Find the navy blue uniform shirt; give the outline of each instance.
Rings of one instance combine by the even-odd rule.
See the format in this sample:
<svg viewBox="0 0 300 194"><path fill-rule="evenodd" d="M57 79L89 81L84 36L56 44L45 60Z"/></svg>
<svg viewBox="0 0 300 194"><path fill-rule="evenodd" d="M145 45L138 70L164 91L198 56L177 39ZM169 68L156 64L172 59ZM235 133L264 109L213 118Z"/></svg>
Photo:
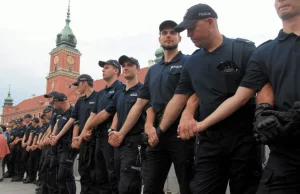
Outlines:
<svg viewBox="0 0 300 194"><path fill-rule="evenodd" d="M240 85L244 87L260 90L267 82L270 82L275 96L275 109L282 111L285 111L291 109L295 101L300 101L300 75L299 77L300 69L300 37L292 33L288 35L281 30L277 38L262 45L257 49L251 58L250 63L244 78ZM284 160L299 167L300 161L300 152L299 135L293 136L285 136L277 137L276 140L269 145L272 154L275 154Z"/></svg>
<svg viewBox="0 0 300 194"><path fill-rule="evenodd" d="M162 113L168 103L173 96L175 92L176 87L179 81L180 77L183 67L189 56L183 54L180 52L168 63L164 62L164 58L160 61L149 68L146 75L145 79L144 84L138 96L138 98L150 100L151 105L156 113Z"/></svg>
<svg viewBox="0 0 300 194"><path fill-rule="evenodd" d="M234 72L224 72L223 65L227 62L233 61L233 45L234 39L230 39L223 36L223 41L221 45L213 51L209 52L204 49L200 49L193 53L186 63L181 76L180 82L176 90L176 94L189 94L196 93L199 98L199 109L200 121L204 119L214 111L223 102L234 94L245 72L249 58L255 49L254 44L245 42L241 53L242 55L241 62L234 67ZM250 111L241 109L235 113L237 113L220 123L221 126L226 126L232 122L235 123L241 119L247 118L246 113L254 114L254 110Z"/></svg>
<svg viewBox="0 0 300 194"><path fill-rule="evenodd" d="M300 75L299 77L300 69L300 36L293 34L286 34L281 30L278 36L275 40L268 42L260 46L256 51L251 58L247 72L245 76L240 85L241 86L254 89L259 90L269 81L274 92L275 98L275 103L276 109L283 111L287 110L292 108L294 102L300 100Z"/></svg>
<svg viewBox="0 0 300 194"><path fill-rule="evenodd" d="M98 92L94 91L93 91L91 95L89 97L83 96L79 98L75 105L71 115L71 118L75 119L75 121L78 121L80 132L81 132L86 122L90 115L92 109L96 101Z"/></svg>
<svg viewBox="0 0 300 194"><path fill-rule="evenodd" d="M115 93L117 93L117 91L122 90L125 86L123 83L118 80L117 80L109 87L107 87L107 86L98 93L96 102L92 110L93 113L97 114L106 108L110 103ZM110 128L113 118L113 115L111 115L106 121L101 124L97 126L96 130L103 130L108 131L106 130Z"/></svg>
<svg viewBox="0 0 300 194"><path fill-rule="evenodd" d="M130 88L126 91L126 88L117 92L114 96L112 100L109 105L105 108L106 112L107 112L113 115L117 112L118 118L118 122L117 129L115 130L119 131L124 123L125 123L127 116L130 111L132 107L136 102L138 94L143 85L141 83L137 83L136 85ZM129 131L128 136L133 135L137 135L141 134L144 130L145 118L145 112L143 112L139 119L132 129Z"/></svg>
<svg viewBox="0 0 300 194"><path fill-rule="evenodd" d="M51 127L51 132L52 132L55 125L57 121L58 117L60 117L62 113L62 111L57 109L54 109L52 113L52 116L49 123L50 123Z"/></svg>
<svg viewBox="0 0 300 194"><path fill-rule="evenodd" d="M73 106L71 106L64 112L62 112L61 117L58 119L57 124L57 128L56 135L58 135L70 118L71 117L71 113L73 109ZM70 140L72 139L73 131L73 126L59 139L61 140L66 139Z"/></svg>

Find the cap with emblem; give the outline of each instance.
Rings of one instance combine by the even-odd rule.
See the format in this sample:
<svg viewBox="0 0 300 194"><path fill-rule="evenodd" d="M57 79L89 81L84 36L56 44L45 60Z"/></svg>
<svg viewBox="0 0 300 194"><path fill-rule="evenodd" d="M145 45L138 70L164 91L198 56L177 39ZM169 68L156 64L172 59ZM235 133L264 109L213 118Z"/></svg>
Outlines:
<svg viewBox="0 0 300 194"><path fill-rule="evenodd" d="M66 100L67 100L67 98L65 94L63 93L59 93L54 96L52 101L55 102L62 102Z"/></svg>
<svg viewBox="0 0 300 194"><path fill-rule="evenodd" d="M118 62L122 65L125 63L123 62L130 61L134 64L137 65L138 69L140 66L139 61L136 59L132 57L129 57L125 55L123 55L119 58Z"/></svg>
<svg viewBox="0 0 300 194"><path fill-rule="evenodd" d="M50 98L55 97L53 96L59 92L55 91L52 91L48 94L45 94L44 97L46 98Z"/></svg>
<svg viewBox="0 0 300 194"><path fill-rule="evenodd" d="M39 123L39 121L40 123L39 118L36 117L32 119L32 122Z"/></svg>
<svg viewBox="0 0 300 194"><path fill-rule="evenodd" d="M209 5L205 4L202 4L200 3L189 8L186 13L181 23L175 27L175 31L177 32L181 32L188 28L199 20L209 18L216 18L217 20L218 16L217 14Z"/></svg>
<svg viewBox="0 0 300 194"><path fill-rule="evenodd" d="M30 114L26 114L24 117L24 119L28 118L32 118L32 115Z"/></svg>
<svg viewBox="0 0 300 194"><path fill-rule="evenodd" d="M83 74L78 77L76 82L72 83L72 85L77 86L78 86L81 81L93 82L94 81L90 75L86 74Z"/></svg>
<svg viewBox="0 0 300 194"><path fill-rule="evenodd" d="M177 23L171 20L165 20L167 21L163 21L159 26L159 32L160 32L166 29L167 28L175 28L177 25Z"/></svg>
<svg viewBox="0 0 300 194"><path fill-rule="evenodd" d="M99 60L98 65L103 68L105 64L109 64L114 66L115 67L119 69L119 75L121 72L121 66L119 62L115 60L111 60L113 59L106 61L107 62L104 61L100 61Z"/></svg>

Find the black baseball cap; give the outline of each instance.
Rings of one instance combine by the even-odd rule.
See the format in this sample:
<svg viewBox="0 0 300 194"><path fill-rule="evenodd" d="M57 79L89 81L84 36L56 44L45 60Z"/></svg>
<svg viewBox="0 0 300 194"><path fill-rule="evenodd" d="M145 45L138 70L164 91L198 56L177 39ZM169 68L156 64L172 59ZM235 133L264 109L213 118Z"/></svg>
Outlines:
<svg viewBox="0 0 300 194"><path fill-rule="evenodd" d="M119 59L118 61L122 66L125 61L130 61L134 64L136 64L139 69L140 65L137 59L133 58L134 57L129 57L125 55L122 55Z"/></svg>
<svg viewBox="0 0 300 194"><path fill-rule="evenodd" d="M63 93L59 93L54 96L52 101L55 102L62 102L66 100L67 100L67 96Z"/></svg>
<svg viewBox="0 0 300 194"><path fill-rule="evenodd" d="M177 32L181 32L188 28L199 20L209 18L216 18L217 20L218 16L217 14L209 5L205 4L201 4L201 3L193 6L188 9L181 23L175 27L175 31Z"/></svg>
<svg viewBox="0 0 300 194"><path fill-rule="evenodd" d="M43 114L44 114L48 113L52 111L52 109L48 107L47 107L43 110Z"/></svg>
<svg viewBox="0 0 300 194"><path fill-rule="evenodd" d="M39 123L39 121L40 123L39 118L36 117L32 119L32 123L33 122Z"/></svg>
<svg viewBox="0 0 300 194"><path fill-rule="evenodd" d="M105 64L110 64L114 66L119 69L119 72L121 72L121 66L119 62L115 60L109 59L111 60L105 61L107 62L103 61L99 61L98 64L99 66L103 68Z"/></svg>
<svg viewBox="0 0 300 194"><path fill-rule="evenodd" d="M90 75L86 74L83 74L78 77L76 82L72 83L72 85L77 86L78 86L80 81L81 81L93 82L94 81Z"/></svg>
<svg viewBox="0 0 300 194"><path fill-rule="evenodd" d="M48 94L45 94L44 97L46 98L50 98L55 97L53 96L59 92L55 91L52 91Z"/></svg>
<svg viewBox="0 0 300 194"><path fill-rule="evenodd" d="M175 28L178 24L175 22L171 20L165 20L167 21L163 21L159 26L159 32L160 32L167 28Z"/></svg>
<svg viewBox="0 0 300 194"><path fill-rule="evenodd" d="M26 114L24 117L24 119L27 118L32 118L32 115L30 114Z"/></svg>

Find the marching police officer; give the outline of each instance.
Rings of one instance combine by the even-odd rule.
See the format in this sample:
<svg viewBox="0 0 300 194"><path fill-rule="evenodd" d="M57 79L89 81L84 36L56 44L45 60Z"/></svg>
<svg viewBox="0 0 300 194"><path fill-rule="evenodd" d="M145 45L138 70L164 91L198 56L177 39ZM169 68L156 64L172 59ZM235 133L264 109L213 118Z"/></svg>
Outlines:
<svg viewBox="0 0 300 194"><path fill-rule="evenodd" d="M176 87L179 81L180 75L188 56L181 53L178 49L178 44L182 37L173 29L177 24L173 21L168 20L161 23L159 27L159 40L164 50L164 56L162 60L150 67L147 73L143 87L139 93L137 101L130 111L125 122L120 131L129 131L135 124L143 111L145 106L150 102L151 105L156 115L149 115L147 110L147 119L145 127L145 131L149 137L148 141L149 145L146 150L146 157L143 171L144 185L143 194L154 193L162 194L165 182L172 163L174 163L174 165L181 193L185 194L190 193L189 182L192 177L193 147L193 141L182 141L177 138L177 126L179 123L180 118L178 118L176 123L170 127L170 129L161 139L161 131L156 131L154 126L157 126L160 121L166 105L173 95ZM189 107L194 107L194 113L198 103L192 103L186 106ZM194 99L195 95L191 98Z"/></svg>
<svg viewBox="0 0 300 194"><path fill-rule="evenodd" d="M72 129L67 131L60 139L57 144L58 152L58 156L59 166L58 170L57 181L59 189L59 193L62 194L68 193L71 194L76 194L76 187L75 180L73 172L73 166L76 155L72 150L71 145L73 133L73 127ZM67 100L66 95L62 93L54 94L53 101L53 105L58 109L62 111L61 115L57 122L55 129L53 131L55 136L58 135L70 118L73 107ZM51 145L54 146L54 144Z"/></svg>
<svg viewBox="0 0 300 194"><path fill-rule="evenodd" d="M100 193L118 193L116 172L114 166L114 148L108 142L108 130L112 126L113 115L112 115L102 123L95 127L94 131L96 138L95 159L96 175L97 183L100 188ZM118 79L121 72L121 65L115 60L108 60L107 62L99 61L99 66L103 68L103 79L106 81L107 85L105 88L98 92L97 99L94 106L93 106L91 114L84 127L79 137L74 138L73 141L74 147L78 147L81 143L83 138L87 131L91 132L90 129L89 124L94 118L98 113L105 109L105 108L111 101L115 93L120 90L125 86ZM92 137L92 132L88 135Z"/></svg>
<svg viewBox="0 0 300 194"><path fill-rule="evenodd" d="M81 133L84 126L86 122L90 115L92 108L96 101L97 96L97 92L93 88L93 80L91 76L86 74L83 74L78 77L76 82L73 83L74 86L77 86L77 92L81 95L85 95L78 99L76 103L72 112L71 117L64 127L57 136L52 136L52 143L54 144L75 124L79 124L79 133ZM81 190L81 194L97 193L95 186L95 182L94 163L92 160L95 148L95 136L93 136L91 141L84 141L81 146L79 152L79 165L78 169L80 176Z"/></svg>
<svg viewBox="0 0 300 194"><path fill-rule="evenodd" d="M271 194L280 193L288 194L299 193L300 189L300 184L299 180L300 174L300 148L299 144L300 132L299 104L300 98L299 74L300 48L300 2L297 0L275 0L275 8L279 17L282 21L283 27L276 38L263 44L255 51L250 60L246 74L234 96L230 98L220 105L218 109L205 120L198 124L197 130L202 131L232 114L241 106L257 91L263 87L265 83L270 82L274 92L275 98L274 110L269 110L273 107L265 104L266 110L261 113L262 117L254 124L255 137L263 143L268 145L271 150L268 161L263 173L257 193L258 194L270 193Z"/></svg>
<svg viewBox="0 0 300 194"><path fill-rule="evenodd" d="M255 47L252 42L242 39L230 39L222 35L219 31L217 21L217 13L209 6L205 4L197 4L188 9L183 22L174 28L179 32L187 29L188 35L196 46L201 48L194 53L186 63L181 79L174 96L167 106L163 119L160 125L160 129L164 130L174 119L179 111L184 107L184 103L190 94L196 92L199 97L199 120L203 120L223 102L234 94L245 72L247 63ZM256 145L252 135L252 125L255 107L255 99L253 94L251 100L246 104L235 114L231 117L211 127L198 135L199 146L196 153L195 162L195 175L191 183L191 189L193 193L225 193L228 181L230 179L229 185L231 193L255 193L258 185L261 172L261 164L258 162L260 157L257 153ZM183 129L179 127L179 136L183 139L188 139L196 134L196 121L191 129Z"/></svg>
<svg viewBox="0 0 300 194"><path fill-rule="evenodd" d="M49 192L54 194L59 193L59 190L57 182L57 175L58 171L59 163L58 159L57 146L51 146L50 151L50 160L48 172L48 183L47 181ZM51 125L50 126L47 131L45 136L43 139L43 141L46 146L50 145L50 143L49 141L51 136L53 132L58 119L61 116L62 112L61 110L57 109L53 103L53 97L59 92L55 91L53 91L48 94L45 94L44 97L49 99L50 101L52 98L51 104L53 104L53 108L54 108L52 112L52 116L49 123Z"/></svg>

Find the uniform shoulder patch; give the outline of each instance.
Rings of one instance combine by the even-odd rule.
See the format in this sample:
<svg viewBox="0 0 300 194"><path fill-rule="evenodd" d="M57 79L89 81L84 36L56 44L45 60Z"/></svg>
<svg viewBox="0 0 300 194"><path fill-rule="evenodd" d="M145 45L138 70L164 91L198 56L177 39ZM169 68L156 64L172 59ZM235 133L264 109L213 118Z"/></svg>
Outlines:
<svg viewBox="0 0 300 194"><path fill-rule="evenodd" d="M268 40L264 42L257 47L258 48L269 43L273 41L271 38L270 40Z"/></svg>
<svg viewBox="0 0 300 194"><path fill-rule="evenodd" d="M242 42L254 45L255 43L249 40L241 38L236 38L235 40L239 42Z"/></svg>

